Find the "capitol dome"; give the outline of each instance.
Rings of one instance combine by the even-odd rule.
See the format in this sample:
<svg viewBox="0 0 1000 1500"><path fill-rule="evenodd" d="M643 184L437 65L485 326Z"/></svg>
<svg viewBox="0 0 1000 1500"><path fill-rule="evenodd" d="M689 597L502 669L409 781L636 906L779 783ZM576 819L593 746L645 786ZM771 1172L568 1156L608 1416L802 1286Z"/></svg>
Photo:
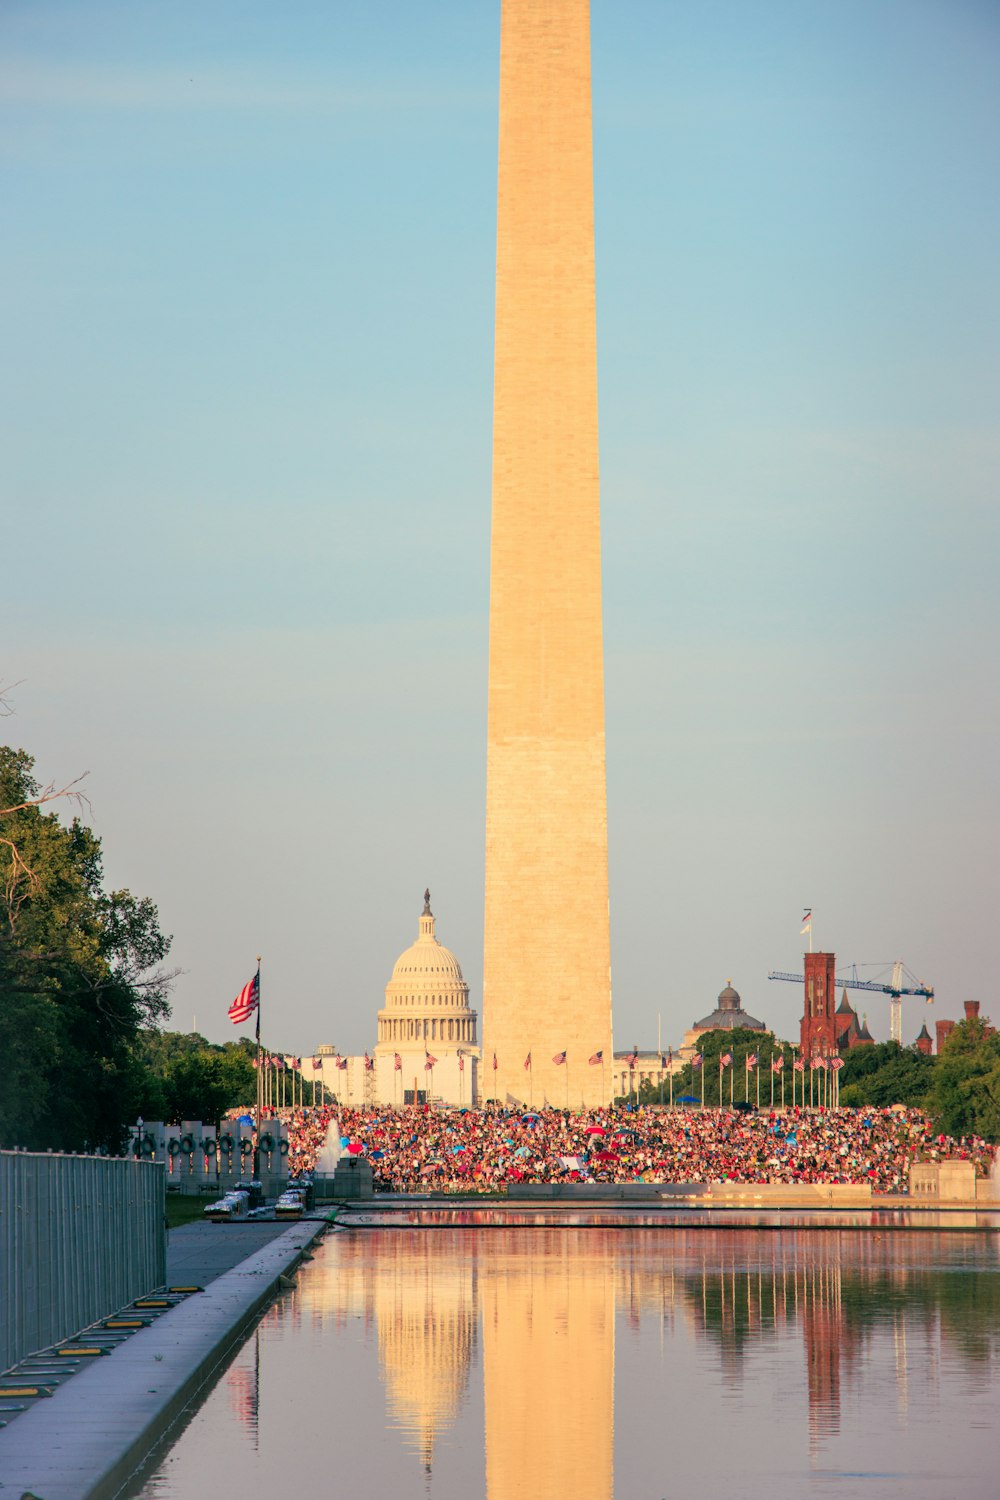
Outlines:
<svg viewBox="0 0 1000 1500"><path fill-rule="evenodd" d="M420 916L417 940L398 957L385 991L385 1005L378 1015L378 1040L376 1050L400 1050L407 1046L433 1051L432 1043L441 1048L454 1044L476 1047L476 1014L469 1006L469 989L456 956L436 938L434 917L430 907L430 892L426 891L423 911Z"/></svg>

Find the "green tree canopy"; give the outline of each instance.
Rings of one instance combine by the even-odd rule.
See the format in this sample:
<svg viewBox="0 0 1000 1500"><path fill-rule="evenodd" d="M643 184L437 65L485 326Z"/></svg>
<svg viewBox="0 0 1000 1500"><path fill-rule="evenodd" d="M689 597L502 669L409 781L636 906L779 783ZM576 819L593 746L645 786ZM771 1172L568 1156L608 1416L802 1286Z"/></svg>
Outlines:
<svg viewBox="0 0 1000 1500"><path fill-rule="evenodd" d="M34 762L24 751L0 746L0 1047L5 1081L0 1094L0 1143L39 1149L119 1149L136 1101L139 1076L136 1047L139 1031L167 1013L168 976L158 969L171 942L160 932L155 905L124 890L104 890L100 840L76 817L66 826L56 814L43 810L45 796L34 777Z"/></svg>
<svg viewBox="0 0 1000 1500"><path fill-rule="evenodd" d="M790 1044L776 1039L772 1032L761 1032L747 1028L734 1028L704 1032L696 1041L702 1056L704 1075L689 1062L673 1076L673 1096L675 1101L688 1094L701 1100L703 1084L705 1106L719 1106L720 1056L731 1053L733 1063L722 1072L722 1103L729 1104L731 1088L733 1102L741 1102L748 1096L751 1103L756 1103L757 1085L753 1070L747 1071L746 1064L747 1055L756 1054L760 1073L760 1105L770 1104L771 1086L769 1071L772 1060L780 1053L784 1056L784 1068L791 1068L794 1053ZM656 1103L659 1099L659 1083L645 1085L640 1095L640 1103Z"/></svg>
<svg viewBox="0 0 1000 1500"><path fill-rule="evenodd" d="M216 1124L228 1110L241 1106L253 1107L256 1097L256 1075L253 1065L255 1042L245 1038L218 1046L196 1033L185 1034L148 1029L141 1034L139 1050L143 1071L137 1110L146 1120L179 1121L186 1119Z"/></svg>
<svg viewBox="0 0 1000 1500"><path fill-rule="evenodd" d="M957 1136L976 1134L991 1140L1000 1140L1000 1036L983 1018L973 1017L958 1023L947 1038L937 1060L930 1100L931 1111L940 1131Z"/></svg>
<svg viewBox="0 0 1000 1500"><path fill-rule="evenodd" d="M901 1048L898 1042L892 1041L875 1045L855 1047L846 1054L844 1067L840 1076L840 1099L844 1107L868 1106L883 1108L898 1103L919 1108L927 1108L934 1078L936 1060L919 1052L915 1047Z"/></svg>

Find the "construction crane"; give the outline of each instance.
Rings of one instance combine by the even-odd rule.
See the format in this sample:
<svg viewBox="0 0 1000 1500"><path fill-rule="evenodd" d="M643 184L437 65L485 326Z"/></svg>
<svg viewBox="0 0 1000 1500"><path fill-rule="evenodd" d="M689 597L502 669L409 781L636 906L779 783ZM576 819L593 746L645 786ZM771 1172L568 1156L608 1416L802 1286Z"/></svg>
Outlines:
<svg viewBox="0 0 1000 1500"><path fill-rule="evenodd" d="M890 995L890 1039L902 1045L902 996L921 996L930 1004L934 1001L934 990L916 979L906 968L902 961L896 961L892 966L892 977L889 983L858 980L857 975L857 966L852 966L855 977L850 979L836 978L836 985L840 988L877 992ZM782 972L772 972L767 976L771 980L779 980L804 984L804 975ZM904 976L912 981L911 986L904 986L903 981Z"/></svg>

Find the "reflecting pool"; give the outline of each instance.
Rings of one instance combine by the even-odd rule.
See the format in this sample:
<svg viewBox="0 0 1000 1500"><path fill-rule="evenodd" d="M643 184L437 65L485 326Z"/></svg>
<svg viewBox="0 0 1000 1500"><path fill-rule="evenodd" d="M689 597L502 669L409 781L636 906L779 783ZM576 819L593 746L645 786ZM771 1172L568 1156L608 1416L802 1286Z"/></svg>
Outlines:
<svg viewBox="0 0 1000 1500"><path fill-rule="evenodd" d="M289 1291L269 1311L159 1465L132 1493L157 1500L192 1500L218 1493L254 1500L296 1492L470 1500L582 1500L806 1496L989 1500L1000 1494L1000 1440L994 1428L1000 1396L1000 1241L996 1234L843 1229L820 1234L804 1229L489 1228L369 1228L329 1234Z"/></svg>

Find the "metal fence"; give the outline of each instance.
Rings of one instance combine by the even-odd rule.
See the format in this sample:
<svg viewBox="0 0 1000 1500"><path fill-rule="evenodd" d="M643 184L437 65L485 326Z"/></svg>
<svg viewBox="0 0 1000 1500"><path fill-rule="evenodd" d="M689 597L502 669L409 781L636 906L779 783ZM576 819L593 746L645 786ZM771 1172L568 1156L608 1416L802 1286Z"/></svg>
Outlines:
<svg viewBox="0 0 1000 1500"><path fill-rule="evenodd" d="M134 1298L165 1283L164 1166L147 1161L1 1151L0 1156L0 1371L109 1315Z"/></svg>

